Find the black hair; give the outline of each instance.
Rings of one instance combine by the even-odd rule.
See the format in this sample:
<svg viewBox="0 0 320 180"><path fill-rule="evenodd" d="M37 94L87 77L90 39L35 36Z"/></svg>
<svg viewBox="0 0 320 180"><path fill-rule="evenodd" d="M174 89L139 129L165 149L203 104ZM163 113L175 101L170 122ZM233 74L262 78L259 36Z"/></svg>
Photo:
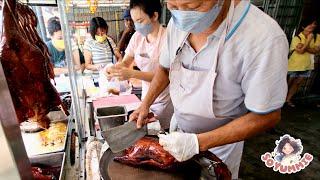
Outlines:
<svg viewBox="0 0 320 180"><path fill-rule="evenodd" d="M315 22L317 22L316 19L317 18L312 18L309 17L302 19L299 25L298 31L296 31L296 35L298 36L302 31L303 33L304 28L311 24Z"/></svg>
<svg viewBox="0 0 320 180"><path fill-rule="evenodd" d="M137 7L141 8L150 18L153 17L154 13L157 12L159 16L158 15L158 20L160 19L162 11L162 6L159 0L130 0L130 9Z"/></svg>
<svg viewBox="0 0 320 180"><path fill-rule="evenodd" d="M56 32L61 31L61 26L60 21L58 17L53 17L49 19L48 22L48 28L47 26L48 31L51 36Z"/></svg>
<svg viewBox="0 0 320 180"><path fill-rule="evenodd" d="M282 153L283 148L285 145L285 144L289 143L292 147L295 150L291 153L296 153L300 151L301 149L301 148L296 141L291 141L289 137L286 137L282 139L278 145L277 150L278 153L282 154L283 152Z"/></svg>
<svg viewBox="0 0 320 180"><path fill-rule="evenodd" d="M102 28L107 30L108 28L107 22L101 17L95 17L91 19L90 22L90 26L89 31L93 39L95 39L95 34L96 36L97 30L98 28Z"/></svg>

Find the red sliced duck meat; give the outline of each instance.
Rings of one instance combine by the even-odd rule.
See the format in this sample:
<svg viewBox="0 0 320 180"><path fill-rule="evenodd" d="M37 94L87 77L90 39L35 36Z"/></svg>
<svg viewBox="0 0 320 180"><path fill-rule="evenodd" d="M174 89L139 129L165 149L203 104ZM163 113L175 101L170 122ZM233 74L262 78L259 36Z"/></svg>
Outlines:
<svg viewBox="0 0 320 180"><path fill-rule="evenodd" d="M164 170L168 170L177 167L181 166L183 163L176 161L174 157L166 151L163 148L159 143L157 139L148 137L144 137L135 143L135 144L124 151L123 155L115 157L114 160L119 162L125 164L137 167L147 165L147 166L156 167ZM231 174L226 165L215 155L208 151L200 152L200 154L196 155L195 158L206 158L216 163L213 166L215 174L217 180L227 180L231 179ZM208 168L207 166L203 168Z"/></svg>
<svg viewBox="0 0 320 180"><path fill-rule="evenodd" d="M161 169L168 169L172 167L176 162L175 158L173 156L163 149L163 147L159 144L157 139L146 137L144 137L136 142L136 144L132 146L125 150L123 155L121 156L115 157L114 160L125 164L136 166L146 165L149 166L157 167Z"/></svg>
<svg viewBox="0 0 320 180"><path fill-rule="evenodd" d="M53 180L55 179L53 175L49 175L44 173L42 169L38 167L32 167L32 174L34 179L37 180Z"/></svg>

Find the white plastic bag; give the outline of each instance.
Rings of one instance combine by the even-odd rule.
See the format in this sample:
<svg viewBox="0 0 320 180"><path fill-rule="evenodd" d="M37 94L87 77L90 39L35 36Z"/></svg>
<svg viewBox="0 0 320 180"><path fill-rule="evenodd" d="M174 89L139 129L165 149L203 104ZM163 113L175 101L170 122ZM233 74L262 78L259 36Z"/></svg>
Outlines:
<svg viewBox="0 0 320 180"><path fill-rule="evenodd" d="M114 65L112 64L107 64L99 73L99 80L100 94L101 96L112 95L112 93L110 93L110 91L115 92L119 92L120 95L126 95L131 94L131 90L132 90L130 83L127 81L119 81L119 79L115 77L114 77L109 80L108 79L106 73L107 68L108 68Z"/></svg>

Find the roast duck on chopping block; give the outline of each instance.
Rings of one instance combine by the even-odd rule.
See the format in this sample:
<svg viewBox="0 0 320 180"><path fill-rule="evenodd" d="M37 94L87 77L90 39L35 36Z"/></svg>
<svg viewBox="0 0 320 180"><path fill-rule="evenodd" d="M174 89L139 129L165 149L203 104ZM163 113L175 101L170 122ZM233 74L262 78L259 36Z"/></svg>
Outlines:
<svg viewBox="0 0 320 180"><path fill-rule="evenodd" d="M17 116L18 120L20 123L28 119L37 122L42 128L48 128L50 121L46 115L48 114L50 110L60 105L61 105L66 114L69 115L61 101L58 93L49 80L54 78L53 66L50 61L48 50L46 46L39 36L36 30L37 23L37 19L33 11L28 6L20 4L14 0L4 0L3 13L3 24L1 36L2 47L0 47L0 55L1 61L9 88Z"/></svg>
<svg viewBox="0 0 320 180"><path fill-rule="evenodd" d="M144 137L136 142L134 145L128 148L124 151L123 155L114 157L114 160L124 164L130 165L136 167L144 166L155 167L164 170L170 170L175 167L180 166L178 165L183 163L177 161L171 154L164 150L162 146L159 144L157 139L148 137ZM231 174L226 165L216 156L207 150L206 152L202 152L194 158L200 158L205 157L215 163L212 165L214 169L215 175L217 179L231 179Z"/></svg>
<svg viewBox="0 0 320 180"><path fill-rule="evenodd" d="M163 149L156 139L145 137L136 142L134 145L128 148L124 151L124 155L116 157L113 159L122 163L131 165L135 166L144 165L148 165L157 167L161 169L168 169L173 166L176 162L175 158L173 156Z"/></svg>

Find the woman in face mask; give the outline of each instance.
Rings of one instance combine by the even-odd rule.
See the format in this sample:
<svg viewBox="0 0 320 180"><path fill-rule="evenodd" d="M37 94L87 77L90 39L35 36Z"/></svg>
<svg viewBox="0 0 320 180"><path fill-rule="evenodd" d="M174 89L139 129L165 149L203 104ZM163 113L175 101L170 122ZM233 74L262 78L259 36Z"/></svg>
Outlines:
<svg viewBox="0 0 320 180"><path fill-rule="evenodd" d="M121 80L126 80L133 78L142 80L142 98L143 100L149 88L150 83L154 77L154 73L159 64L159 60L161 45L163 44L166 33L166 29L160 25L159 21L162 8L160 1L140 0L130 0L130 10L132 19L134 22L136 33L133 35L125 52L125 56L123 61L108 69L109 77L117 77ZM168 88L166 88L151 106L151 110L157 117L160 121L162 128L166 129L169 128L169 124L173 111L173 109ZM141 71L134 70L129 68L134 61Z"/></svg>
<svg viewBox="0 0 320 180"><path fill-rule="evenodd" d="M68 73L68 70L65 57L65 46L61 29L61 25L58 17L53 17L48 20L48 31L51 37L51 40L46 43L48 49L51 56L51 61L54 66L54 71L55 75L66 74ZM72 42L72 52L74 63L76 70L80 69L80 60L79 56L78 47L74 41L70 41Z"/></svg>
<svg viewBox="0 0 320 180"><path fill-rule="evenodd" d="M85 69L95 71L99 70L107 64L117 62L115 61L121 60L121 56L119 52L116 48L116 44L114 42L111 38L107 36L108 28L108 26L106 22L103 18L99 17L95 17L91 19L90 24L90 32L91 38L90 38L85 41L83 49L84 49L85 65Z"/></svg>

